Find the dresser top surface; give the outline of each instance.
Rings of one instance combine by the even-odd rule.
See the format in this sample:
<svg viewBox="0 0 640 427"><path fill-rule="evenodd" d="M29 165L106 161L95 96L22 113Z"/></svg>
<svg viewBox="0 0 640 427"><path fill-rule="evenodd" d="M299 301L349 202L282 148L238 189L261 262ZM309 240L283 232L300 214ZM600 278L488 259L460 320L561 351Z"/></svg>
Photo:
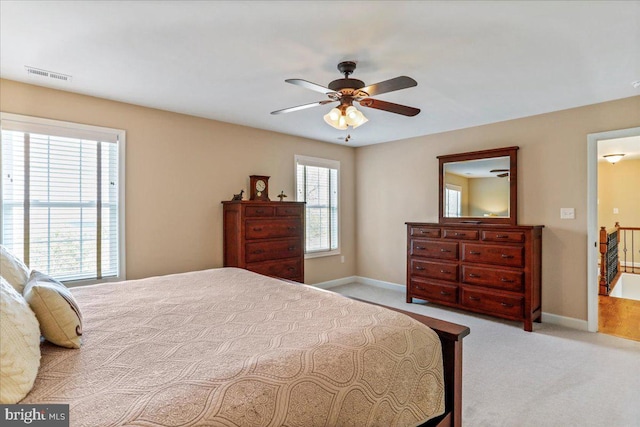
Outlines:
<svg viewBox="0 0 640 427"><path fill-rule="evenodd" d="M416 222L406 222L405 224L410 227L412 226L417 227L449 228L458 229L472 228L477 229L488 229L511 230L524 230L529 229L544 228L544 225L520 225L498 224L484 224L475 222L463 223L444 223Z"/></svg>

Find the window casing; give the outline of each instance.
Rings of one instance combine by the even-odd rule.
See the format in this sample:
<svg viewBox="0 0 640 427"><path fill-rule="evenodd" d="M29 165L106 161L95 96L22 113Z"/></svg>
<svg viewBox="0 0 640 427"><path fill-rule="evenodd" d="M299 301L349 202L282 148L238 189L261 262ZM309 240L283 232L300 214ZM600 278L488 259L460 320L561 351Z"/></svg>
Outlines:
<svg viewBox="0 0 640 427"><path fill-rule="evenodd" d="M0 113L2 140L0 147L1 191L0 218L0 242L32 268L50 275L69 284L76 285L125 279L124 222L124 173L125 131L10 114Z"/></svg>
<svg viewBox="0 0 640 427"><path fill-rule="evenodd" d="M296 169L296 200L306 202L305 209L306 240L305 257L308 258L340 254L339 211L339 187L340 165L339 161L295 155Z"/></svg>
<svg viewBox="0 0 640 427"><path fill-rule="evenodd" d="M461 217L462 195L462 187L456 185L450 184L446 184L445 193L445 217Z"/></svg>

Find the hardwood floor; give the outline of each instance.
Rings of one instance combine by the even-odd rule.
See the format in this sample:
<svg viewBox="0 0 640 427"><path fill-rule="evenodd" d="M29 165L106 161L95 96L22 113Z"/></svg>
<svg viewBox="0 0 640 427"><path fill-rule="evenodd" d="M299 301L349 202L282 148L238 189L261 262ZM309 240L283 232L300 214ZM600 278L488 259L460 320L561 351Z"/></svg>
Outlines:
<svg viewBox="0 0 640 427"><path fill-rule="evenodd" d="M624 338L640 341L640 301L628 299L606 296L599 296L599 301L598 330L599 332Z"/></svg>

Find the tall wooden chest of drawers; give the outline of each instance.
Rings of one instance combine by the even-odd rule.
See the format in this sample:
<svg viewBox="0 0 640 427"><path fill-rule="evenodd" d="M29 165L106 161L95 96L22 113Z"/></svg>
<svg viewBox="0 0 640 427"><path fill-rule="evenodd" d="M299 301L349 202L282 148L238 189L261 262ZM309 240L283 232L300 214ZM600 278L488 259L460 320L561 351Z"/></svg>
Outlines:
<svg viewBox="0 0 640 427"><path fill-rule="evenodd" d="M526 226L463 224L407 223L407 302L411 303L416 298L439 304L513 320L523 321L525 331L532 331L532 321L541 322L541 250L542 226Z"/></svg>
<svg viewBox="0 0 640 427"><path fill-rule="evenodd" d="M224 267L239 267L265 275L287 279L304 283L305 211L305 202L300 202L223 201Z"/></svg>

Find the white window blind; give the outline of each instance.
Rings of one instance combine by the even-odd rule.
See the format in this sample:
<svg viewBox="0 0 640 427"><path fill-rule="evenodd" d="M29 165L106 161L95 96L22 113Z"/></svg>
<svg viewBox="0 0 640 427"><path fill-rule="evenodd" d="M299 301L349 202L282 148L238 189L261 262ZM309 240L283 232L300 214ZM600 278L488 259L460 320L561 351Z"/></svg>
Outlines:
<svg viewBox="0 0 640 427"><path fill-rule="evenodd" d="M445 197L445 217L461 217L461 208L462 188L459 186L450 184L446 184Z"/></svg>
<svg viewBox="0 0 640 427"><path fill-rule="evenodd" d="M121 206L121 160L124 132L68 123L19 116L9 118L3 113L2 122L1 166L2 170L1 241L10 251L23 258L27 265L63 281L94 280L109 278L124 279L123 262L123 226Z"/></svg>
<svg viewBox="0 0 640 427"><path fill-rule="evenodd" d="M340 165L337 161L301 156L296 156L296 201L306 201L306 254L313 255L332 254L339 251L339 171Z"/></svg>

